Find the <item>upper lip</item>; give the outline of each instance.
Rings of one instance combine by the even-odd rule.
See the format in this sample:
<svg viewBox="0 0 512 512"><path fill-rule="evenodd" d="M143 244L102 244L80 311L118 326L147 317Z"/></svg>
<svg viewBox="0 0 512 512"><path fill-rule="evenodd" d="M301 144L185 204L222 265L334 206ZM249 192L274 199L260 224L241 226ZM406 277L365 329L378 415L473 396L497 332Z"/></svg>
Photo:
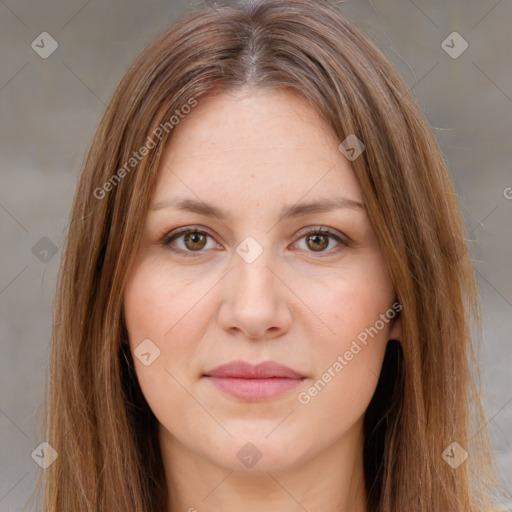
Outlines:
<svg viewBox="0 0 512 512"><path fill-rule="evenodd" d="M205 373L205 376L214 377L223 377L255 379L271 378L275 377L297 379L301 379L306 376L286 366L274 361L266 361L255 365L244 361L233 361L219 366Z"/></svg>

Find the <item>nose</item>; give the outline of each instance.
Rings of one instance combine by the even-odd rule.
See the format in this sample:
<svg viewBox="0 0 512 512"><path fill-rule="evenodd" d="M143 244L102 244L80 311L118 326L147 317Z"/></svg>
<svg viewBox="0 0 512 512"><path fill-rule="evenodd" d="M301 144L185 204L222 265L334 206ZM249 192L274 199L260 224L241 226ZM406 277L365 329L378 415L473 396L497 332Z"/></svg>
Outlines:
<svg viewBox="0 0 512 512"><path fill-rule="evenodd" d="M290 302L290 291L277 276L281 273L276 269L276 264L265 250L256 260L249 263L237 254L233 254L233 268L224 279L222 301L219 311L219 321L224 330L232 334L242 333L245 337L252 339L272 339L280 336L289 330L292 322L292 306Z"/></svg>

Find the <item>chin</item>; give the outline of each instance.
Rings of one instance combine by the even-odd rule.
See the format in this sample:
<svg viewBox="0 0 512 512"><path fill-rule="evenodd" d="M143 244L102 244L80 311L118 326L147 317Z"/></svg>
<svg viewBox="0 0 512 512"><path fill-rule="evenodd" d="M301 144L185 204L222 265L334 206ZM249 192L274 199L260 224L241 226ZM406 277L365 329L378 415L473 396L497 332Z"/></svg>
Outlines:
<svg viewBox="0 0 512 512"><path fill-rule="evenodd" d="M268 437L260 433L252 435L247 431L242 435L236 435L220 445L218 450L210 455L213 462L227 470L250 474L266 474L266 472L276 473L289 470L300 461L304 454L297 452L297 446L305 448L304 442L289 435L280 436L272 434Z"/></svg>

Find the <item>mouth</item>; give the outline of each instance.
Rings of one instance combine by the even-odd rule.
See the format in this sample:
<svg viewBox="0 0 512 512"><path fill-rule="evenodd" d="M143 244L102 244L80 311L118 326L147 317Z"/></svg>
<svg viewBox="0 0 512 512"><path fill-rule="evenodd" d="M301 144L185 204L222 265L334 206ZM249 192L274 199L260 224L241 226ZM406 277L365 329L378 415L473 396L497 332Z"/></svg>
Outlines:
<svg viewBox="0 0 512 512"><path fill-rule="evenodd" d="M264 362L255 365L242 361L234 361L207 372L202 376L223 392L242 400L253 402L271 399L290 391L302 383L306 376L288 367L273 361Z"/></svg>

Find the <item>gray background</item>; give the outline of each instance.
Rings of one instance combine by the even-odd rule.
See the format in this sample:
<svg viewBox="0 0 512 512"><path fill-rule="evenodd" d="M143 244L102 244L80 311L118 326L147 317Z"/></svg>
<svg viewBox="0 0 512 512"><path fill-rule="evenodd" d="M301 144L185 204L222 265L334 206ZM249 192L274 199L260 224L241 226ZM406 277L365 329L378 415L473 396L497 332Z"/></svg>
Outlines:
<svg viewBox="0 0 512 512"><path fill-rule="evenodd" d="M30 454L41 442L34 427L39 417L40 392L47 365L52 303L62 245L79 168L98 122L122 74L138 52L167 24L196 3L183 1L81 0L57 1L0 0L0 242L2 249L0 259L0 511L20 511L31 491L38 468ZM512 48L512 4L511 0L424 1L398 0L346 1L343 8L381 47L400 70L428 118L448 160L466 222L482 303L484 335L480 352L489 430L508 492L512 492L512 390L510 384L512 293L512 188L512 144L512 80L510 52ZM456 59L448 55L440 44L455 30L468 42L469 48ZM58 43L58 48L48 59L42 59L30 45L43 32L48 32ZM512 511L511 501L501 496L501 503Z"/></svg>

